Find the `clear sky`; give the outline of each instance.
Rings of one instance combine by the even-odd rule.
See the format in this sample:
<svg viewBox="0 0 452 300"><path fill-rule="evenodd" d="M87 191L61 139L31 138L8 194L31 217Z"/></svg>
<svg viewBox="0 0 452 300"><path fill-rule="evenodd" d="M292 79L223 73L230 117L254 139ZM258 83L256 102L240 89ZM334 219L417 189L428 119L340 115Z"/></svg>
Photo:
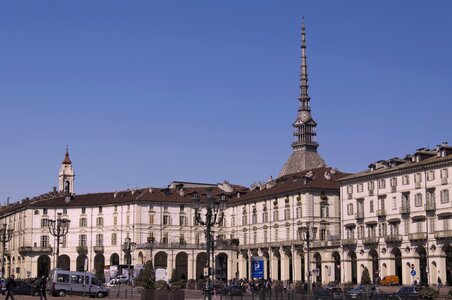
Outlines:
<svg viewBox="0 0 452 300"><path fill-rule="evenodd" d="M275 177L291 153L292 125L298 108L301 17L306 17L308 67L312 114L318 125L319 152L329 165L347 172L363 171L371 162L412 153L419 147L432 147L444 141L452 142L451 119L452 107L452 1L300 1L137 1L42 1L1 1L0 9L0 202L4 203L9 196L14 201L48 192L57 185L58 171L68 143L76 175L75 190L77 194L120 190L146 186L164 187L172 180L220 183L224 180L247 186L254 182Z"/></svg>

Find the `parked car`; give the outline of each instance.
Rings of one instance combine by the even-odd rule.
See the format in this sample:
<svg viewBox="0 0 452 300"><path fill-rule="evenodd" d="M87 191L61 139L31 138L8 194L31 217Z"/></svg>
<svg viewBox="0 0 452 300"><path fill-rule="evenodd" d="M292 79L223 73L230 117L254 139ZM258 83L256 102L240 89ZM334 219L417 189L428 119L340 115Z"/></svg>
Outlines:
<svg viewBox="0 0 452 300"><path fill-rule="evenodd" d="M40 294L40 291L32 285L24 281L20 280L15 280L16 285L17 286L13 288L13 291L14 295L29 295L36 296ZM1 294L4 295L6 294L6 288L5 290L4 284L2 284L0 290Z"/></svg>
<svg viewBox="0 0 452 300"><path fill-rule="evenodd" d="M390 286L394 285L398 285L400 284L399 277L395 275L391 275L387 276L384 276L383 279L380 280L380 285L386 285Z"/></svg>
<svg viewBox="0 0 452 300"><path fill-rule="evenodd" d="M114 278L113 278L109 281L111 282L109 283L114 285L128 283L129 279L128 276L124 275L119 275Z"/></svg>
<svg viewBox="0 0 452 300"><path fill-rule="evenodd" d="M347 292L347 298L352 299L365 299L369 298L374 294L375 288L374 286L368 285L360 285Z"/></svg>
<svg viewBox="0 0 452 300"><path fill-rule="evenodd" d="M401 287L395 294L394 293L392 299L399 299L403 300L416 299L419 297L419 292L421 288L418 286L403 286L405 287Z"/></svg>
<svg viewBox="0 0 452 300"><path fill-rule="evenodd" d="M223 288L223 295L236 296L243 296L244 294L244 290L242 286L234 285L230 285L232 286L227 286Z"/></svg>
<svg viewBox="0 0 452 300"><path fill-rule="evenodd" d="M334 300L342 300L343 296L342 289L337 287L327 286L327 287L319 289L314 293L313 299L316 300L329 300L333 299Z"/></svg>

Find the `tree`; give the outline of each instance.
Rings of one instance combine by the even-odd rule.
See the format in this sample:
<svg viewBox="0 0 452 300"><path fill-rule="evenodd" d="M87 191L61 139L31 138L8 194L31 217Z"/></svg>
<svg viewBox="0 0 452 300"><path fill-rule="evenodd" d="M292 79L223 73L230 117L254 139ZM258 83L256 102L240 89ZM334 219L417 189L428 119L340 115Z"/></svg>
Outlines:
<svg viewBox="0 0 452 300"><path fill-rule="evenodd" d="M367 267L365 267L362 274L361 279L361 284L371 284L371 280L369 271Z"/></svg>
<svg viewBox="0 0 452 300"><path fill-rule="evenodd" d="M152 261L148 260L145 264L144 268L140 273L141 285L146 289L154 289L155 287L155 276L154 269Z"/></svg>

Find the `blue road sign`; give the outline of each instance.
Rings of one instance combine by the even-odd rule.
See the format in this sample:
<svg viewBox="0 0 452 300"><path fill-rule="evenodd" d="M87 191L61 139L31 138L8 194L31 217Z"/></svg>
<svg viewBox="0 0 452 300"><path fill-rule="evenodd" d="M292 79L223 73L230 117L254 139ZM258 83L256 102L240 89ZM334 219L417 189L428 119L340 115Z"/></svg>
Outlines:
<svg viewBox="0 0 452 300"><path fill-rule="evenodd" d="M258 279L260 279L264 277L264 261L262 257L258 257L254 256L252 258L252 277Z"/></svg>
<svg viewBox="0 0 452 300"><path fill-rule="evenodd" d="M413 277L416 276L416 270L413 269L411 272L411 274Z"/></svg>

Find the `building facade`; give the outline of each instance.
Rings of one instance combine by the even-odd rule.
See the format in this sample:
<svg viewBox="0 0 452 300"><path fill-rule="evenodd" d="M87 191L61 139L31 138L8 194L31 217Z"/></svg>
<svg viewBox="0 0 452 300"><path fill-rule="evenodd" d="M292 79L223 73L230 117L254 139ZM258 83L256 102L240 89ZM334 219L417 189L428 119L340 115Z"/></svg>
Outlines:
<svg viewBox="0 0 452 300"><path fill-rule="evenodd" d="M452 181L449 175L452 171L452 148L445 143L434 149L419 149L412 155L407 155L404 159L395 158L370 164L368 170L340 179L341 195L342 234L344 281L359 281L363 270L366 266L373 277L383 277L389 275L397 275L403 284L411 284L415 279L422 283L436 284L440 277L442 282L452 285L452 249L451 245L452 233L451 227L452 209L449 194L452 188Z"/></svg>

